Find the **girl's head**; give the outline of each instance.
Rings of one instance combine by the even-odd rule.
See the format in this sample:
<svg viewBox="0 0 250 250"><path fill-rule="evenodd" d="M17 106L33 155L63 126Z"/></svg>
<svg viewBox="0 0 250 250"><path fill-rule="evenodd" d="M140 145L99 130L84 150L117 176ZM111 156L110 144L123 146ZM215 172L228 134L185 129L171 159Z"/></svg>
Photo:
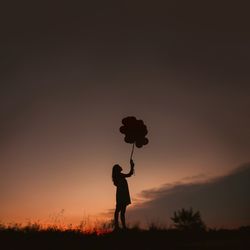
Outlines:
<svg viewBox="0 0 250 250"><path fill-rule="evenodd" d="M121 173L122 169L120 165L116 164L113 166L112 173L112 179L115 186L117 186L118 182L118 178L120 173Z"/></svg>

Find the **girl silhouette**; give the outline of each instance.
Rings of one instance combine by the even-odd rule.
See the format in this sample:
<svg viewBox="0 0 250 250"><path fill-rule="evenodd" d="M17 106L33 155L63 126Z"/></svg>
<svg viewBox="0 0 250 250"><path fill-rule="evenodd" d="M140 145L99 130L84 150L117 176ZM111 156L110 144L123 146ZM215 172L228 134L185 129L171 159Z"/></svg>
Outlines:
<svg viewBox="0 0 250 250"><path fill-rule="evenodd" d="M117 164L113 166L112 173L112 179L114 184L117 188L116 191L116 207L114 215L115 230L119 229L119 224L118 220L119 214L120 212L120 217L122 224L123 228L126 229L125 216L126 209L127 205L131 204L131 202L128 185L126 178L132 176L134 172L134 163L132 159L130 161L130 172L127 174L121 173L122 169L120 165Z"/></svg>

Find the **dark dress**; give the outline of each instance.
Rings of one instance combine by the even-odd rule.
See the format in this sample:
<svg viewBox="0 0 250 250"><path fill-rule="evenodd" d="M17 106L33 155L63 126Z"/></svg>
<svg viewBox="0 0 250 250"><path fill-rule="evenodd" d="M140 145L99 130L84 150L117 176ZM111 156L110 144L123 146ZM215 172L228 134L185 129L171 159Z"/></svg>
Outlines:
<svg viewBox="0 0 250 250"><path fill-rule="evenodd" d="M127 177L131 176L133 174L124 174L120 173L117 177L117 181L116 184L117 188L116 193L116 205L119 206L126 206L130 204L131 204L131 202L128 185L126 178Z"/></svg>

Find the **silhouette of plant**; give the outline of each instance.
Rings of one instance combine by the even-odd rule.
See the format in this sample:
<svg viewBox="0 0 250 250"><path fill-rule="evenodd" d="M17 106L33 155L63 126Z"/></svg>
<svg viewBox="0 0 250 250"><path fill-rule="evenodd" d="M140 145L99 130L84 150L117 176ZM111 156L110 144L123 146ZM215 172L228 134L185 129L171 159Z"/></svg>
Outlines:
<svg viewBox="0 0 250 250"><path fill-rule="evenodd" d="M206 229L205 223L202 221L200 212L198 211L194 212L192 208L188 209L190 210L182 208L181 210L178 210L174 212L174 216L170 218L173 221L176 228L183 231L183 230L187 231L188 230L197 230L202 231Z"/></svg>

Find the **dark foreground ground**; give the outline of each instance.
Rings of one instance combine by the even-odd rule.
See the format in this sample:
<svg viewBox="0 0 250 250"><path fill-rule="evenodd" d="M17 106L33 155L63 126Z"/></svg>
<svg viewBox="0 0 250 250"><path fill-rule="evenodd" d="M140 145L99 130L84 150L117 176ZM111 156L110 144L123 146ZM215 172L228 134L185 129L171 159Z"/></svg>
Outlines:
<svg viewBox="0 0 250 250"><path fill-rule="evenodd" d="M6 250L25 249L63 249L83 249L81 250L88 249L92 250L99 249L117 249L115 250L132 249L144 250L151 249L155 250L158 249L200 249L230 249L234 250L243 249L250 250L250 227L234 230L210 230L207 232L183 232L172 230L150 230L144 231L135 229L113 233L115 232L98 235L96 233L88 234L83 234L79 231L67 230L69 231L51 230L30 230L0 229L0 249Z"/></svg>

